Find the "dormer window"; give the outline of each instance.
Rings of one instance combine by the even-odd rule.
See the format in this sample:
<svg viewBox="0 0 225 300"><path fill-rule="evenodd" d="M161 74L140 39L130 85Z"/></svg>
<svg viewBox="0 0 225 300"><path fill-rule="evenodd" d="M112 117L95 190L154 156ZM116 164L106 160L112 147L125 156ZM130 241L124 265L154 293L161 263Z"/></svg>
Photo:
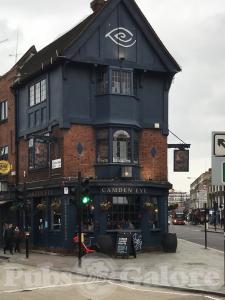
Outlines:
<svg viewBox="0 0 225 300"><path fill-rule="evenodd" d="M47 97L47 92L46 79L45 79L38 82L31 86L30 85L29 94L29 103L30 107L31 107L45 101Z"/></svg>

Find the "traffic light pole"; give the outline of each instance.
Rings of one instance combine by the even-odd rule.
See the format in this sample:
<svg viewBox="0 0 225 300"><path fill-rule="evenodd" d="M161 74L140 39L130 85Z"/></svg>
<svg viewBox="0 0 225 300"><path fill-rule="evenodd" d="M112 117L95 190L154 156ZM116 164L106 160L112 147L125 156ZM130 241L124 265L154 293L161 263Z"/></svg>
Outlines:
<svg viewBox="0 0 225 300"><path fill-rule="evenodd" d="M207 205L205 202L204 207L204 212L205 216L204 221L205 225L204 223L205 227L205 249L207 249Z"/></svg>
<svg viewBox="0 0 225 300"><path fill-rule="evenodd" d="M78 249L78 262L79 268L81 268L82 262L82 250L81 245L82 227L82 212L81 195L81 188L82 178L80 170L78 173L78 198L77 200L78 204L77 208L78 224Z"/></svg>
<svg viewBox="0 0 225 300"><path fill-rule="evenodd" d="M24 177L24 186L23 190L24 198L24 211L25 217L24 215L25 221L25 241L26 255L27 260L29 257L29 239L28 222L27 199L26 182L25 175Z"/></svg>

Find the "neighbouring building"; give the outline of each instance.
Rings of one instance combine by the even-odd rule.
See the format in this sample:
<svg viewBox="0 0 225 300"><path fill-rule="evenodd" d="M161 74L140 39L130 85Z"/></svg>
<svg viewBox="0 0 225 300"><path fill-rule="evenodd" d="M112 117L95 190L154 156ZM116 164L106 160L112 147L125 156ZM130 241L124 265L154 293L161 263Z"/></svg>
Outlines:
<svg viewBox="0 0 225 300"><path fill-rule="evenodd" d="M11 167L11 171L7 174L0 174L0 234L2 231L2 226L4 222L14 222L17 218L17 213L9 210L10 205L15 198L15 187L17 184L17 161L15 135L16 126L15 125L15 100L14 95L11 89L12 84L19 78L20 73L20 69L26 61L28 61L30 57L36 53L35 47L31 47L23 56L7 73L0 77L0 161L6 161L10 163Z"/></svg>
<svg viewBox="0 0 225 300"><path fill-rule="evenodd" d="M83 208L83 232L96 239L100 234L110 234L114 239L118 230L124 229L127 223L132 223L133 232L141 238L144 248L160 247L162 234L168 231L168 195L172 185L168 182L167 171L168 102L168 95L171 83L176 73L180 71L180 67L172 57L133 0L95 0L91 2L93 13L75 27L45 47L32 57L21 69L21 79L14 84L17 109L18 179L18 187L26 186L31 231L34 247L69 249L74 248L72 239L77 230L77 209L71 202L71 188L78 185L78 172L90 179L92 203Z"/></svg>
<svg viewBox="0 0 225 300"><path fill-rule="evenodd" d="M178 205L178 208L189 208L190 194L186 192L174 191L176 190L171 189L169 192L168 203L169 208L171 206Z"/></svg>
<svg viewBox="0 0 225 300"><path fill-rule="evenodd" d="M212 207L211 198L211 193L210 191L212 190L211 185L211 169L209 169L209 170L203 173L196 179L194 181L190 186L190 208L195 209L203 209L205 204L207 204L207 207Z"/></svg>

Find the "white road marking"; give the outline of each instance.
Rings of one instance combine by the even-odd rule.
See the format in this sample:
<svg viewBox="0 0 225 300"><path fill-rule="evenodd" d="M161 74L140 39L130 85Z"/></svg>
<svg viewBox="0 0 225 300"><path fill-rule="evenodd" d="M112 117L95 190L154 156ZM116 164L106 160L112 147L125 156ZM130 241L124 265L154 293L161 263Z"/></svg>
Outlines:
<svg viewBox="0 0 225 300"><path fill-rule="evenodd" d="M0 295L2 294L15 293L28 291L32 291L45 289L56 288L68 287L78 285L94 284L99 283L105 283L106 281L107 280L103 280L99 281L90 281L80 282L65 284L54 285L44 286L28 288L20 289L16 290L0 291Z"/></svg>
<svg viewBox="0 0 225 300"><path fill-rule="evenodd" d="M219 298L215 298L210 296L207 296L202 294L186 293L179 292L165 291L158 291L150 289L146 289L136 288L131 286L123 285L125 284L120 284L109 281L109 283L125 288L137 291L147 292L158 293L165 294L169 294L183 296L191 296L202 297L202 296L209 299L215 300L219 300Z"/></svg>

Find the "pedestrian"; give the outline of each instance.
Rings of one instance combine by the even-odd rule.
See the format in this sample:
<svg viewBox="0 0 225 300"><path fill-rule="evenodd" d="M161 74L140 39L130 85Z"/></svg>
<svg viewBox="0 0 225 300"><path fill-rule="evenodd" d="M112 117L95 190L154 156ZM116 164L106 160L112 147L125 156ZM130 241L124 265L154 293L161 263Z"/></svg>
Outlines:
<svg viewBox="0 0 225 300"><path fill-rule="evenodd" d="M15 254L16 252L20 253L20 246L22 238L21 232L18 226L16 226L14 230L14 250Z"/></svg>
<svg viewBox="0 0 225 300"><path fill-rule="evenodd" d="M9 224L5 230L4 237L4 254L6 254L6 250L9 250L11 255L12 253L13 255L13 242L14 234L13 225L11 224Z"/></svg>

